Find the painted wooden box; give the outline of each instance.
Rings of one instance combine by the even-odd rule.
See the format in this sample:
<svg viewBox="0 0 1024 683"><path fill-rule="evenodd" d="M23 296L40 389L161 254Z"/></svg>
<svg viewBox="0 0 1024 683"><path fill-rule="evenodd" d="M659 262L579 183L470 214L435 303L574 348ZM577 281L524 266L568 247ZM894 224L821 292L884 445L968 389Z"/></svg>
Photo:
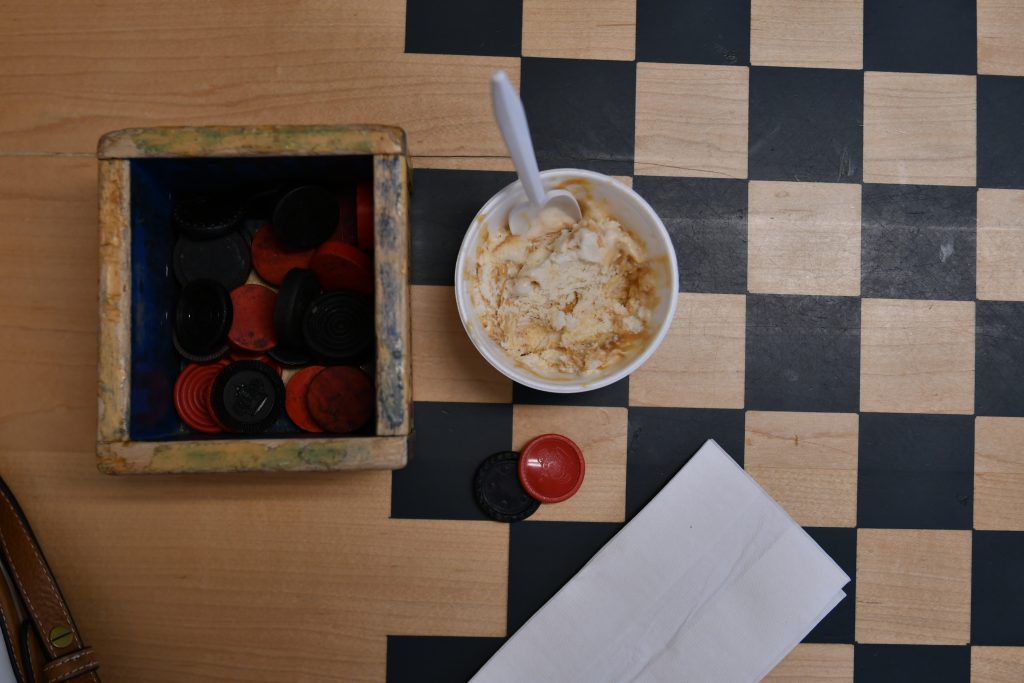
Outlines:
<svg viewBox="0 0 1024 683"><path fill-rule="evenodd" d="M100 317L97 457L99 470L112 474L306 470L395 469L406 465L411 427L411 368L409 290L408 161L404 131L392 126L346 126L186 127L131 129L108 133L99 142ZM365 436L319 436L301 432L292 425L278 424L263 438L223 435L204 437L185 430L173 406L173 385L182 363L171 342L170 320L178 288L170 266L174 240L170 223L170 205L177 193L193 191L226 182L294 181L328 183L340 177L373 180L375 234L376 424Z"/></svg>

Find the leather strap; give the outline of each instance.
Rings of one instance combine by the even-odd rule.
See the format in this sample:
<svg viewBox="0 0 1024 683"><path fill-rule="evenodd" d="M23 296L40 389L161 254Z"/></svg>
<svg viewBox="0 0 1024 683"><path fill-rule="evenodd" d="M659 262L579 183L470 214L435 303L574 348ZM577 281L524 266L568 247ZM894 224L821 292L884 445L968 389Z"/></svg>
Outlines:
<svg viewBox="0 0 1024 683"><path fill-rule="evenodd" d="M7 567L39 636L42 645L51 662L43 668L45 672L52 663L56 672L64 672L65 677L47 678L50 683L72 680L80 676L81 680L100 681L95 671L98 666L90 648L85 649L73 620L50 570L20 508L6 484L0 478L0 549ZM77 664L91 663L75 672L76 666L68 666L67 671L59 664L69 662L68 657L77 656ZM52 638L52 634L62 634L64 638Z"/></svg>
<svg viewBox="0 0 1024 683"><path fill-rule="evenodd" d="M44 683L64 683L89 672L95 671L100 666L92 648L87 647L74 653L69 654L49 662L43 667Z"/></svg>

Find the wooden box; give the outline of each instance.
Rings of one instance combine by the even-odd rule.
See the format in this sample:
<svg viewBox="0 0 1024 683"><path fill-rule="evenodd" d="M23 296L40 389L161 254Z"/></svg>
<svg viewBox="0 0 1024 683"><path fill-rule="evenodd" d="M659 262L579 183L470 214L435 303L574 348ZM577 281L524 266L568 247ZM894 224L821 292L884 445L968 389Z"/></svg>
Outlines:
<svg viewBox="0 0 1024 683"><path fill-rule="evenodd" d="M97 457L99 470L112 474L305 470L394 469L405 466L411 425L411 368L409 290L408 162L404 130L382 126L269 126L261 127L182 127L121 130L104 135L99 143L100 318ZM184 429L173 406L173 384L182 364L172 345L169 320L178 287L169 266L174 240L170 223L170 205L175 193L211 187L217 182L310 181L330 183L332 178L354 176L373 180L375 232L376 422L372 436L318 436L284 428L263 439L236 435L199 436Z"/></svg>

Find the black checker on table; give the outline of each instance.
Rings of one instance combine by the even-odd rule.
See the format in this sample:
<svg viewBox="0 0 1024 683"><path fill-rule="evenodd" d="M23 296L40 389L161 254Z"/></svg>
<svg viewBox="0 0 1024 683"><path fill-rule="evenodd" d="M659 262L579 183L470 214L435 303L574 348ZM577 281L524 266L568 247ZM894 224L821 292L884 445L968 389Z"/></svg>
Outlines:
<svg viewBox="0 0 1024 683"><path fill-rule="evenodd" d="M577 167L613 175L630 175L633 166L636 77L636 63L620 61L524 58L521 65L521 96L526 112L538 162L541 168Z"/></svg>
<svg viewBox="0 0 1024 683"><path fill-rule="evenodd" d="M413 454L407 467L392 473L391 517L429 519L487 519L476 503L473 491L473 479L478 466L491 454L512 449L512 406L507 404L481 404L416 402L415 407L416 431L413 444Z"/></svg>
<svg viewBox="0 0 1024 683"><path fill-rule="evenodd" d="M683 292L724 293L745 293L747 266L747 182L733 179L677 178L646 176L636 176L633 188L648 201L661 218L670 234L676 251L679 273L679 290Z"/></svg>
<svg viewBox="0 0 1024 683"><path fill-rule="evenodd" d="M405 50L411 53L429 53L519 57L521 47L522 0L490 0L483 2L476 0L407 0Z"/></svg>
<svg viewBox="0 0 1024 683"><path fill-rule="evenodd" d="M852 579L843 589L847 597L835 608L804 638L803 643L853 643L855 628L857 532L852 528L815 527L804 529L840 567Z"/></svg>
<svg viewBox="0 0 1024 683"><path fill-rule="evenodd" d="M859 182L862 176L863 160L863 72L850 70L765 67L751 67L749 82L749 147L748 156L749 178L759 180L841 182Z"/></svg>
<svg viewBox="0 0 1024 683"><path fill-rule="evenodd" d="M410 198L410 221L416 228L411 235L411 283L418 285L453 285L456 259L463 237L480 208L495 194L516 179L515 173L476 171L420 169L414 172L413 189Z"/></svg>
<svg viewBox="0 0 1024 683"><path fill-rule="evenodd" d="M862 189L862 296L884 298L974 300L976 287L976 188L905 185L887 185L865 184Z"/></svg>
<svg viewBox="0 0 1024 683"><path fill-rule="evenodd" d="M854 680L875 683L907 683L914 681L933 683L967 683L970 679L970 648L963 646L885 645L867 645L857 644L854 649Z"/></svg>
<svg viewBox="0 0 1024 683"><path fill-rule="evenodd" d="M1024 561L1024 533L1007 531L974 531L972 553L972 622L971 637L972 643L980 645L1003 645L1024 646Z"/></svg>
<svg viewBox="0 0 1024 683"><path fill-rule="evenodd" d="M697 451L709 439L713 439L741 465L743 464L744 426L743 410L630 407L628 425L626 492L626 518L630 519L645 506Z"/></svg>
<svg viewBox="0 0 1024 683"><path fill-rule="evenodd" d="M515 524L510 529L509 552L508 615L507 634L512 635L570 579L622 528L622 524L606 523L555 522L534 521Z"/></svg>
<svg viewBox="0 0 1024 683"><path fill-rule="evenodd" d="M689 0L685 2L667 2L663 0L637 0L636 9L637 30L636 53L638 61L736 65L749 65L750 43L750 0Z"/></svg>
<svg viewBox="0 0 1024 683"><path fill-rule="evenodd" d="M979 187L1000 188L1024 188L1024 121L1021 116L1024 106L1024 79L1017 77L989 76L978 76L977 81L977 183Z"/></svg>
<svg viewBox="0 0 1024 683"><path fill-rule="evenodd" d="M972 525L974 421L972 416L892 414L866 413L860 416L859 443L857 525L862 528L903 528L970 529Z"/></svg>
<svg viewBox="0 0 1024 683"><path fill-rule="evenodd" d="M387 683L446 683L469 680L505 642L505 638L422 636L388 636L387 647Z"/></svg>
<svg viewBox="0 0 1024 683"><path fill-rule="evenodd" d="M599 389L573 394L560 394L536 390L517 383L513 383L513 404L565 406L585 406L624 407L628 406L629 386L629 377Z"/></svg>
<svg viewBox="0 0 1024 683"><path fill-rule="evenodd" d="M975 409L976 415L1024 417L1024 302L979 301L976 305Z"/></svg>
<svg viewBox="0 0 1024 683"><path fill-rule="evenodd" d="M857 412L859 405L860 339L860 302L857 298L777 295L747 295L746 377L745 400L747 409L796 411Z"/></svg>
<svg viewBox="0 0 1024 683"><path fill-rule="evenodd" d="M976 72L976 14L974 0L864 0L864 66L866 70L882 71L972 74Z"/></svg>

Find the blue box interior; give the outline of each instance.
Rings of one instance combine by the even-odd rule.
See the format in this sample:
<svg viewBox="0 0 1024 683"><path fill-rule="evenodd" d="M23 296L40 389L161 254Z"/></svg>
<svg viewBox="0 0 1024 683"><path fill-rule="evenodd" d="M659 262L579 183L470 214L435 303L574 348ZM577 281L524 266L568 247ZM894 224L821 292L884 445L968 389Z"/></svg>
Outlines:
<svg viewBox="0 0 1024 683"><path fill-rule="evenodd" d="M319 184L329 187L360 180L372 180L372 156L335 156L324 157L193 158L185 159L135 159L131 161L131 377L129 421L129 438L139 441L162 441L208 438L185 427L176 413L173 402L174 383L183 363L172 344L172 322L179 286L170 267L175 239L170 220L172 204L180 194L221 191L257 194L282 185ZM264 436L278 437L305 434L283 416ZM262 207L254 206L247 218L253 220L266 219L260 213Z"/></svg>

